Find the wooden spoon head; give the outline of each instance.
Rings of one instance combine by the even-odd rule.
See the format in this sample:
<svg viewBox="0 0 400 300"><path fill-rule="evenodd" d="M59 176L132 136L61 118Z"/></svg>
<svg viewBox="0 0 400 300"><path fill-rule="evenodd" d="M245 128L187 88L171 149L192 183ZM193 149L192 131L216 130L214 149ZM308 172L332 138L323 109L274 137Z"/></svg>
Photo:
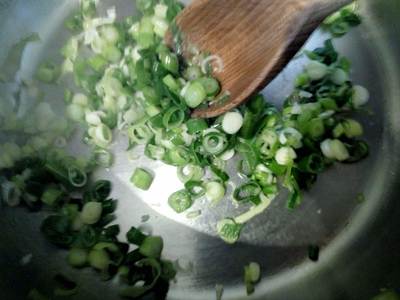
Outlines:
<svg viewBox="0 0 400 300"><path fill-rule="evenodd" d="M213 74L220 81L223 92L229 92L230 96L229 101L214 104L205 109L198 109L193 112L194 117L214 117L232 109L247 100L251 95L273 79L280 70L293 56L319 22L310 26L309 21L311 13L311 0L198 0L193 2L177 17L177 24L183 34L184 42L194 44L199 50L217 55L222 59L224 67L222 72ZM305 31L304 23L309 25Z"/></svg>

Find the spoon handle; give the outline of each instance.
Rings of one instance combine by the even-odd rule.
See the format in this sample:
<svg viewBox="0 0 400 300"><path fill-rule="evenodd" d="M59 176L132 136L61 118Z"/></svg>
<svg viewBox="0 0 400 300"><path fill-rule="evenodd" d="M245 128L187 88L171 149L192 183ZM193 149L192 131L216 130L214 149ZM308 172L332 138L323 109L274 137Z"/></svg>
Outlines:
<svg viewBox="0 0 400 300"><path fill-rule="evenodd" d="M299 11L297 15L297 19L294 19L293 22L292 32L293 36L291 45L288 48L288 53L292 55L300 48L316 28L330 15L339 10L343 7L353 2L352 0L293 0L297 5Z"/></svg>
<svg viewBox="0 0 400 300"><path fill-rule="evenodd" d="M336 11L337 11L346 5L347 5L353 2L353 0L297 0L303 2L306 7L310 7L312 11L312 17L316 22L320 22L322 21L327 17Z"/></svg>

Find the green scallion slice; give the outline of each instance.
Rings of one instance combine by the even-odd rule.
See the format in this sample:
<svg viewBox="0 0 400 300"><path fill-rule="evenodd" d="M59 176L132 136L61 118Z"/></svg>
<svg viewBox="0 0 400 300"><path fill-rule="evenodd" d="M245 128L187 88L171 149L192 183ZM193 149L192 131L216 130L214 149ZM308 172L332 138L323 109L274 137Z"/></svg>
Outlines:
<svg viewBox="0 0 400 300"><path fill-rule="evenodd" d="M186 190L181 190L174 193L168 198L168 202L170 206L175 212L180 213L184 212L192 206L193 202L189 192Z"/></svg>
<svg viewBox="0 0 400 300"><path fill-rule="evenodd" d="M141 168L136 168L132 176L130 181L138 188L144 190L148 190L150 187L153 181L153 175L152 175L147 171Z"/></svg>

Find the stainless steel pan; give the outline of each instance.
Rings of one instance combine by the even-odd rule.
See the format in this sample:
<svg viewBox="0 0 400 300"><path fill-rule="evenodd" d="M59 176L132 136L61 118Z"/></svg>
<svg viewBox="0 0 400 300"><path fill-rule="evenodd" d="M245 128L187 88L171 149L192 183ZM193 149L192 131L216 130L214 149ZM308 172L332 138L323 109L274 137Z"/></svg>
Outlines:
<svg viewBox="0 0 400 300"><path fill-rule="evenodd" d="M303 205L293 213L285 209L285 194L275 200L268 211L246 227L239 243L229 247L214 235L215 220L230 213L229 198L217 209L205 209L199 218L192 220L171 213L166 206L167 195L177 189L178 183L173 169L144 160L133 163L127 162L123 143L116 144L117 159L114 167L107 171L100 171L98 176L109 178L114 182L114 196L119 199L118 220L124 232L132 225L140 224L142 215L150 215L150 220L144 224L150 230L165 237L166 246L165 257L178 260L184 270L179 273L177 281L171 285L169 300L206 300L215 298L215 283L224 284L224 299L247 299L242 281L244 264L254 260L261 264L263 277L252 299L368 299L379 292L380 288L400 288L400 203L398 193L400 189L400 36L400 0L363 0L361 4L364 24L336 43L338 49L353 61L353 80L370 88L372 99L370 106L375 114L362 117L371 151L369 158L358 164L336 166L321 176L313 189L306 196ZM101 282L90 270L76 271L66 267L64 252L54 248L46 242L39 232L41 214L29 214L23 208L15 209L0 206L0 300L24 299L30 289L36 287L45 291L51 291L51 277L61 270L77 280L81 286L80 293L72 299L117 299L117 287L111 283ZM9 48L22 37L31 32L39 32L42 42L28 47L24 53L22 72L29 77L42 59L57 58L57 51L67 36L63 28L63 20L76 6L76 0L0 0L0 61L4 59ZM297 59L263 92L271 102L280 103L290 91L295 74L301 69L302 59ZM129 176L136 165L146 165L157 171L157 177L151 192L139 193L130 187ZM102 1L104 6L115 3L121 16L134 13L133 0ZM310 243L322 245L320 260L316 263L307 260L307 247ZM62 104L62 89L52 88L46 91L47 99L53 105ZM316 33L306 47L312 48L320 44L324 37L321 33ZM27 254L33 254L31 264L20 266L20 259ZM361 205L356 199L359 193L363 193L366 199ZM0 131L0 142L5 140Z"/></svg>

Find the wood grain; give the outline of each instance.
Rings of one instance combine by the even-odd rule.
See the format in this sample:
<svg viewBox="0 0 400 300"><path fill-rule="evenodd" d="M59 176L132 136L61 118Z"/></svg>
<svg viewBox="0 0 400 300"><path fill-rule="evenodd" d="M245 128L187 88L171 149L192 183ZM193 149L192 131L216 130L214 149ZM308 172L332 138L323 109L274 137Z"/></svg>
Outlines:
<svg viewBox="0 0 400 300"><path fill-rule="evenodd" d="M223 92L228 90L231 96L230 100L224 103L212 105L208 109L194 110L193 115L197 117L214 117L232 109L245 101L253 94L270 82L289 61L324 18L344 5L351 2L350 0L195 0L178 16L177 23L183 34L185 42L196 45L202 51L206 51L221 57L224 63L223 71L214 75L221 83Z"/></svg>

